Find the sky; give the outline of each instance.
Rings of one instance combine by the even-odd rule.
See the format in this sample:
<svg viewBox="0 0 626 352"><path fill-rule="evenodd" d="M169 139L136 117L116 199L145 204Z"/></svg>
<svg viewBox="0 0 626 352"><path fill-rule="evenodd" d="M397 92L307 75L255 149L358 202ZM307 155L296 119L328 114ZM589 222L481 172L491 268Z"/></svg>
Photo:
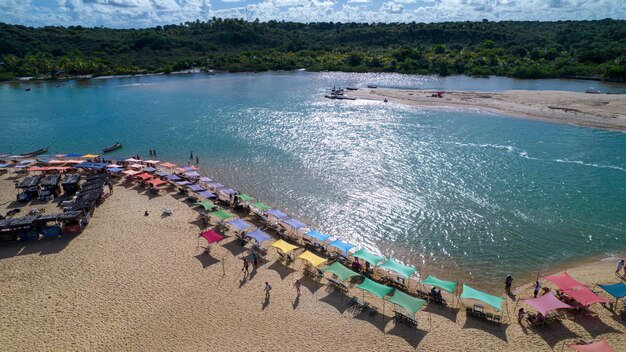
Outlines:
<svg viewBox="0 0 626 352"><path fill-rule="evenodd" d="M241 18L252 21L257 18L262 21L279 20L302 22L410 22L479 21L486 18L491 21L512 20L589 20L609 18L626 20L626 0L0 0L0 22L33 26L60 25L79 25L87 27L102 26L116 28L141 28L169 24L177 24L198 19L204 21L213 17L232 18Z"/></svg>

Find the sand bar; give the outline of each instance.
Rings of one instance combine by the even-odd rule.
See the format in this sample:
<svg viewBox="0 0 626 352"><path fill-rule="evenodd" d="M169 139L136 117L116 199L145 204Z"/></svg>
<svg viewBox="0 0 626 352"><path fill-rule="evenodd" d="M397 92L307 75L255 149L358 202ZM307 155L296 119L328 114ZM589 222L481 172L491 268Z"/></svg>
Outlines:
<svg viewBox="0 0 626 352"><path fill-rule="evenodd" d="M507 115L561 123L573 124L582 126L618 130L626 130L626 94L591 94L562 91L544 91L512 90L501 92L446 91L442 98L432 97L433 90L374 89L368 88L363 88L356 91L348 91L347 95L361 99L384 100L414 106L469 108L484 110Z"/></svg>
<svg viewBox="0 0 626 352"><path fill-rule="evenodd" d="M583 339L606 338L617 351L626 348L626 330L620 318L602 306L594 305L591 309L597 316L584 316L539 329L518 325L514 311L521 305L511 298L507 299L503 326L466 317L464 308L458 306L446 307L431 304L417 314L418 329L394 324L391 305L386 304L386 316L353 315L347 307L347 297L363 294L354 288L346 295L326 289L325 281L303 280L303 294L298 298L293 287L294 281L302 276L302 265L297 263L289 268L275 261L277 255L272 251L250 278L244 279L241 271L242 259L250 254L232 236L214 247L209 255L203 253L204 242L197 239L202 226L197 209L190 206L174 193L157 196L147 193L142 186L119 183L110 197L98 207L88 227L79 236L0 244L0 350L127 351L159 350L186 351L275 351L347 349L361 351L413 351L417 348L432 351L473 350L532 351L561 350L564 344ZM573 277L592 285L598 282L616 282L612 260L592 263L568 270ZM12 181L4 174L0 179L0 212L4 213L16 197ZM516 288L516 299L531 296L530 285ZM263 287L266 280L273 286L270 302L264 302ZM367 294L364 299L382 310L383 301ZM174 209L171 216L161 217L162 207ZM54 205L34 205L51 213ZM146 209L152 214L143 216Z"/></svg>

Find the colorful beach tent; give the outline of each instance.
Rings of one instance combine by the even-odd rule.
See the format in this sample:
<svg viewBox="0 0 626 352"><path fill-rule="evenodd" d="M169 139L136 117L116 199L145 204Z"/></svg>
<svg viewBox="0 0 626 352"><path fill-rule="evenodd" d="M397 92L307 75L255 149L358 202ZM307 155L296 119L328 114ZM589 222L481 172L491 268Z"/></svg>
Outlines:
<svg viewBox="0 0 626 352"><path fill-rule="evenodd" d="M208 211L214 208L216 205L212 202L208 200L207 200L200 202L196 202L195 205L199 205L203 207L205 211Z"/></svg>
<svg viewBox="0 0 626 352"><path fill-rule="evenodd" d="M280 250L284 253L286 254L293 250L294 250L300 247L291 244L283 240L278 240L269 246L274 247Z"/></svg>
<svg viewBox="0 0 626 352"><path fill-rule="evenodd" d="M70 154L66 154L65 157L73 158L76 157L80 157L85 154L71 153Z"/></svg>
<svg viewBox="0 0 626 352"><path fill-rule="evenodd" d="M411 296L397 289L396 289L393 296L392 296L386 300L397 305L401 306L409 311L414 315L428 302L423 299L419 299Z"/></svg>
<svg viewBox="0 0 626 352"><path fill-rule="evenodd" d="M602 339L603 340L596 341L590 344L579 345L577 344L568 345L568 347L574 350L582 352L615 352L615 350L610 346L606 340Z"/></svg>
<svg viewBox="0 0 626 352"><path fill-rule="evenodd" d="M592 304L597 303L609 303L608 300L595 294L592 290L586 287L579 287L567 290L563 290L565 293L573 298L582 305L586 307Z"/></svg>
<svg viewBox="0 0 626 352"><path fill-rule="evenodd" d="M194 171L189 171L191 172L185 172L185 174L184 175L188 177L197 178L195 177L200 177L200 174L198 172Z"/></svg>
<svg viewBox="0 0 626 352"><path fill-rule="evenodd" d="M267 214L271 215L277 219L282 219L288 217L288 216L277 209L272 209L267 211Z"/></svg>
<svg viewBox="0 0 626 352"><path fill-rule="evenodd" d="M582 287L586 286L584 283L577 281L567 274L565 271L562 275L545 276L544 278L552 282L560 288L560 289L565 290L570 289L576 287Z"/></svg>
<svg viewBox="0 0 626 352"><path fill-rule="evenodd" d="M324 242L328 241L328 239L332 236L325 234L321 233L318 231L314 229L306 233L307 236L314 238L320 241Z"/></svg>
<svg viewBox="0 0 626 352"><path fill-rule="evenodd" d="M546 316L548 312L552 311L556 309L569 309L573 307L561 301L557 298L552 293L548 293L544 295L536 298L530 299L525 299L521 301L528 304L533 307L539 312L543 315Z"/></svg>
<svg viewBox="0 0 626 352"><path fill-rule="evenodd" d="M618 282L620 283L610 284L601 284L597 286L599 286L608 293L617 299L621 298L626 297L626 285L622 282Z"/></svg>
<svg viewBox="0 0 626 352"><path fill-rule="evenodd" d="M140 171L132 170L127 170L123 171L123 173L129 176L132 176L140 173Z"/></svg>
<svg viewBox="0 0 626 352"><path fill-rule="evenodd" d="M67 162L64 160L51 160L46 163L51 164L63 164Z"/></svg>
<svg viewBox="0 0 626 352"><path fill-rule="evenodd" d="M123 166L116 164L115 164L109 164L108 163L107 168L119 168Z"/></svg>
<svg viewBox="0 0 626 352"><path fill-rule="evenodd" d="M159 160L147 160L143 162L146 162L144 163L151 164L156 164L160 162Z"/></svg>
<svg viewBox="0 0 626 352"><path fill-rule="evenodd" d="M392 291L393 291L393 288L380 284L368 278L364 278L363 283L355 286L355 287L364 291L367 291L377 296L382 299Z"/></svg>
<svg viewBox="0 0 626 352"><path fill-rule="evenodd" d="M195 192L200 192L206 190L200 186L196 184L191 184L187 186L190 189Z"/></svg>
<svg viewBox="0 0 626 352"><path fill-rule="evenodd" d="M115 173L125 170L121 168L111 168L107 170L110 172Z"/></svg>
<svg viewBox="0 0 626 352"><path fill-rule="evenodd" d="M235 216L229 213L225 210L223 209L219 209L219 210L209 213L209 215L216 217L222 221L223 221L232 217L234 217Z"/></svg>
<svg viewBox="0 0 626 352"><path fill-rule="evenodd" d="M255 229L255 230L246 234L246 236L254 239L257 243L261 243L268 240L271 240L272 238L271 236L259 229Z"/></svg>
<svg viewBox="0 0 626 352"><path fill-rule="evenodd" d="M238 195L238 198L245 202L249 202L253 200L255 200L255 198L250 196L246 194L242 194Z"/></svg>
<svg viewBox="0 0 626 352"><path fill-rule="evenodd" d="M155 174L161 177L165 177L170 176L170 173L169 173L165 171L160 171Z"/></svg>
<svg viewBox="0 0 626 352"><path fill-rule="evenodd" d="M425 285L434 286L444 290L450 293L452 293L455 289L457 285L457 282L447 281L442 280L435 277L431 275L427 275L429 276L424 280L421 283Z"/></svg>
<svg viewBox="0 0 626 352"><path fill-rule="evenodd" d="M182 186L186 186L192 184L190 181L184 180L182 181L180 181L176 182L177 185Z"/></svg>
<svg viewBox="0 0 626 352"><path fill-rule="evenodd" d="M232 195L236 194L238 192L234 189L230 188L224 188L219 190L219 193L221 193L229 196Z"/></svg>
<svg viewBox="0 0 626 352"><path fill-rule="evenodd" d="M142 160L136 159L131 157L131 158L126 159L123 161L127 162L131 162L135 163L138 162L142 162Z"/></svg>
<svg viewBox="0 0 626 352"><path fill-rule="evenodd" d="M237 218L226 223L229 225L234 226L237 230L238 231L243 231L252 227L254 227L252 225L248 223L241 219Z"/></svg>
<svg viewBox="0 0 626 352"><path fill-rule="evenodd" d="M157 187L161 185L166 184L166 182L160 179L156 178L157 179L148 180L150 181L146 182L154 187Z"/></svg>
<svg viewBox="0 0 626 352"><path fill-rule="evenodd" d="M179 181L183 179L181 178L177 175L170 175L166 177L168 180L176 182L177 181Z"/></svg>
<svg viewBox="0 0 626 352"><path fill-rule="evenodd" d="M146 167L144 170L144 172L152 173L158 170L152 167Z"/></svg>
<svg viewBox="0 0 626 352"><path fill-rule="evenodd" d="M87 161L81 160L70 159L65 161L67 162L65 163L70 164L80 164L85 162Z"/></svg>
<svg viewBox="0 0 626 352"><path fill-rule="evenodd" d="M210 183L206 185L210 188L217 189L222 188L225 186L220 183L214 182L216 183Z"/></svg>
<svg viewBox="0 0 626 352"><path fill-rule="evenodd" d="M89 162L85 162L83 163L78 164L74 167L78 168L91 169L102 169L106 168L108 164L104 163L97 163Z"/></svg>
<svg viewBox="0 0 626 352"><path fill-rule="evenodd" d="M170 169L175 167L178 165L167 162L159 164L161 165L161 166L166 168L170 168Z"/></svg>
<svg viewBox="0 0 626 352"><path fill-rule="evenodd" d="M135 177L139 179L146 180L151 179L153 176L147 173L142 173L134 176Z"/></svg>
<svg viewBox="0 0 626 352"><path fill-rule="evenodd" d="M288 218L290 219L282 220L282 222L290 226L294 229L296 230L302 228L306 226L305 224L293 218ZM255 203L251 205L258 204L256 203Z"/></svg>
<svg viewBox="0 0 626 352"><path fill-rule="evenodd" d="M375 266L381 261L385 259L385 257L379 256L370 252L365 249L361 249L351 255L354 257L359 258L365 261L370 263L371 265Z"/></svg>
<svg viewBox="0 0 626 352"><path fill-rule="evenodd" d="M211 182L213 181L209 178L205 176L203 176L199 178L199 181L202 182Z"/></svg>
<svg viewBox="0 0 626 352"><path fill-rule="evenodd" d="M361 276L361 275L345 267L345 266L338 262L334 262L334 263L327 267L321 270L324 272L329 272L334 274L338 276L341 281L345 281L347 279L351 277L357 276Z"/></svg>
<svg viewBox="0 0 626 352"><path fill-rule="evenodd" d="M483 302L489 305L494 308L498 311L502 311L502 303L506 300L501 297L491 295L481 291L475 289L469 286L464 284L463 287L463 291L460 297L462 299L475 299Z"/></svg>
<svg viewBox="0 0 626 352"><path fill-rule="evenodd" d="M143 168L144 166L144 165L139 163L135 163L129 166L132 168Z"/></svg>
<svg viewBox="0 0 626 352"><path fill-rule="evenodd" d="M308 261L312 266L316 267L326 262L326 259L318 256L313 253L309 251L305 251L305 252L298 256L298 258Z"/></svg>
<svg viewBox="0 0 626 352"><path fill-rule="evenodd" d="M336 240L331 242L330 241L329 245L339 249L345 254L347 254L348 251L354 247L354 245L346 243L340 240Z"/></svg>
<svg viewBox="0 0 626 352"><path fill-rule="evenodd" d="M256 203L251 203L250 206L255 208L259 210L260 211L265 211L271 209L271 207L261 202L254 202Z"/></svg>
<svg viewBox="0 0 626 352"><path fill-rule="evenodd" d="M412 275L417 271L414 267L407 266L400 263L393 259L389 259L378 266L378 267L384 269L392 271L397 273L401 276L408 279Z"/></svg>
<svg viewBox="0 0 626 352"><path fill-rule="evenodd" d="M211 198L217 198L217 195L211 192L204 190L206 191L201 191L196 193L199 194L199 195L208 199Z"/></svg>
<svg viewBox="0 0 626 352"><path fill-rule="evenodd" d="M211 244L222 240L226 237L217 232L213 229L201 233L201 236L205 238L209 244Z"/></svg>
<svg viewBox="0 0 626 352"><path fill-rule="evenodd" d="M87 158L89 159L96 158L100 155L96 154L86 154L81 156L83 158Z"/></svg>

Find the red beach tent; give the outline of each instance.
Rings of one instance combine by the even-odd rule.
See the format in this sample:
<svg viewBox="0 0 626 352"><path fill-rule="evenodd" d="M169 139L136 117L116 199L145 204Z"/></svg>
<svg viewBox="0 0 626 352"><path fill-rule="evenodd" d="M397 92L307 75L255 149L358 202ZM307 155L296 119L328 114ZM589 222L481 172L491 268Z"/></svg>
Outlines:
<svg viewBox="0 0 626 352"><path fill-rule="evenodd" d="M225 236L223 236L217 232L213 229L211 229L200 234L200 236L204 237L207 241L210 244L221 241L221 240L225 238Z"/></svg>
<svg viewBox="0 0 626 352"><path fill-rule="evenodd" d="M167 182L157 178L150 180L147 183L151 184L153 187L157 187L161 185L166 184Z"/></svg>
<svg viewBox="0 0 626 352"><path fill-rule="evenodd" d="M546 316L548 312L556 309L567 308L573 308L573 307L557 299L551 292L540 297L531 299L525 299L521 301L528 304L535 308L539 312L543 315Z"/></svg>
<svg viewBox="0 0 626 352"><path fill-rule="evenodd" d="M592 290L586 287L579 287L577 288L564 290L565 293L573 298L578 302L586 307L592 304L597 303L609 303L608 300L595 294Z"/></svg>
<svg viewBox="0 0 626 352"><path fill-rule="evenodd" d="M610 346L606 340L602 339L602 340L597 341L590 344L578 345L576 344L568 345L568 347L574 350L582 352L615 352L615 350Z"/></svg>
<svg viewBox="0 0 626 352"><path fill-rule="evenodd" d="M585 287L585 284L574 279L565 272L560 275L546 276L544 278L552 282L558 286L561 290L566 290L577 287Z"/></svg>

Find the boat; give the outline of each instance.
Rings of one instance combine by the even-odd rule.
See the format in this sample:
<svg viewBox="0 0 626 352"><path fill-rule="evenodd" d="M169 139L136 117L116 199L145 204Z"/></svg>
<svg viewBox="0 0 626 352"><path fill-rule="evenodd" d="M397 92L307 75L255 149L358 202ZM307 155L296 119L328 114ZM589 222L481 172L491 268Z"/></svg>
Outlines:
<svg viewBox="0 0 626 352"><path fill-rule="evenodd" d="M332 94L330 95L325 95L325 98L331 99L348 100L356 100L356 98L343 95L336 95Z"/></svg>
<svg viewBox="0 0 626 352"><path fill-rule="evenodd" d="M373 88L374 89L379 87L376 85L367 85L368 88Z"/></svg>
<svg viewBox="0 0 626 352"><path fill-rule="evenodd" d="M122 144L118 142L115 143L115 144L109 147L103 149L103 152L106 153L113 151L122 147Z"/></svg>
<svg viewBox="0 0 626 352"><path fill-rule="evenodd" d="M28 153L19 154L20 157L27 158L42 154L46 153L48 152L48 148L44 148Z"/></svg>
<svg viewBox="0 0 626 352"><path fill-rule="evenodd" d="M345 88L348 90L355 91L359 89L356 87L349 87Z"/></svg>
<svg viewBox="0 0 626 352"><path fill-rule="evenodd" d="M25 88L25 91L31 91L31 88Z"/></svg>
<svg viewBox="0 0 626 352"><path fill-rule="evenodd" d="M597 89L593 87L590 87L585 90L585 93L592 94L600 94L600 91Z"/></svg>

